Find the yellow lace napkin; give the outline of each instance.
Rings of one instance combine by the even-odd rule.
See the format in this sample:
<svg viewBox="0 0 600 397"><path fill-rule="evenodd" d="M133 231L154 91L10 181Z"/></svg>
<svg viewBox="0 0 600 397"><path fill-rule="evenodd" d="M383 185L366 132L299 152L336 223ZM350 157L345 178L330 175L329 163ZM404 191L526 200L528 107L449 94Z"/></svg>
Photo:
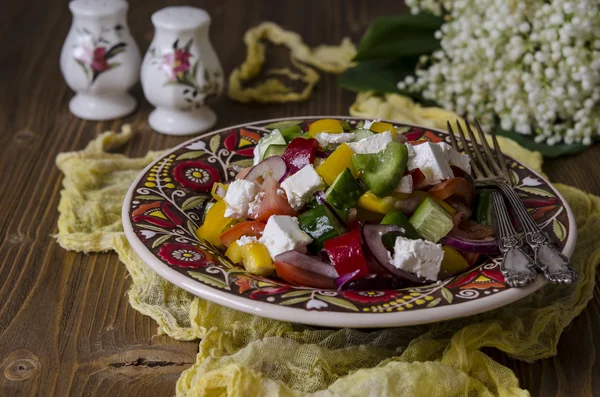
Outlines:
<svg viewBox="0 0 600 397"><path fill-rule="evenodd" d="M319 329L271 320L232 310L195 297L160 278L136 256L122 233L120 215L121 203L126 191L138 172L159 154L150 152L143 158L132 158L106 152L109 147L118 146L130 138L132 130L126 125L120 134L106 132L93 141L83 151L59 154L56 163L65 175L61 194L58 242L66 249L84 252L116 251L133 278L129 298L132 307L156 320L159 332L181 340L200 340L197 362L183 372L177 384L177 396L426 396L528 396L528 392L520 388L513 372L481 352L482 347L495 347L515 358L529 362L554 355L560 334L591 298L595 282L595 268L600 259L600 198L564 185L556 185L570 204L576 217L579 236L573 261L581 277L576 286L549 285L531 296L506 307L472 317L423 326L370 331L350 329ZM435 109L419 108L406 98L395 96L379 97L364 93L350 109L353 114L403 121L417 120L437 126L450 115ZM510 141L501 140L504 151L540 171L541 157L522 148Z"/></svg>

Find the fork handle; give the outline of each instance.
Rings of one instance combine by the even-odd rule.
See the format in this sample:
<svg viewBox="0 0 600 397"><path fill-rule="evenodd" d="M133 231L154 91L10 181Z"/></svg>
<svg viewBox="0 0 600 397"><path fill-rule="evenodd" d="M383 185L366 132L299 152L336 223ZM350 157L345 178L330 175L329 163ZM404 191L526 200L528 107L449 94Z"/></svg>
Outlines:
<svg viewBox="0 0 600 397"><path fill-rule="evenodd" d="M577 271L570 265L570 260L557 249L548 235L540 229L527 210L519 197L512 187L503 182L497 182L496 184L506 197L512 207L515 211L525 233L526 241L533 250L535 263L545 276L549 280L556 283L563 283L567 284L571 283L577 279Z"/></svg>
<svg viewBox="0 0 600 397"><path fill-rule="evenodd" d="M499 238L499 248L502 253L501 271L507 284L512 287L520 287L533 282L538 273L535 270L535 263L531 257L524 251L523 242L515 230L510 219L503 197L497 190L492 190L492 202L497 222Z"/></svg>

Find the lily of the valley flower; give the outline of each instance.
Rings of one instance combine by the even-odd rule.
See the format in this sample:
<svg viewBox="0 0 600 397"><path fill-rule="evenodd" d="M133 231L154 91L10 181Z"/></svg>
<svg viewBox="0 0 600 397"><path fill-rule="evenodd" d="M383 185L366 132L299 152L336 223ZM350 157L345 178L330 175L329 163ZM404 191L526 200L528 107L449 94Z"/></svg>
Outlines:
<svg viewBox="0 0 600 397"><path fill-rule="evenodd" d="M514 130L522 134L535 136L535 141L553 145L562 141L568 144L579 142L589 145L594 137L600 136L600 17L600 3L596 0L540 0L518 1L478 0L406 0L412 12L428 11L438 15L446 14L448 19L434 35L440 40L441 49L424 58L416 73L398 84L399 88L422 93L423 97L462 114L468 113L477 116L483 123L491 125L497 117L503 130Z"/></svg>

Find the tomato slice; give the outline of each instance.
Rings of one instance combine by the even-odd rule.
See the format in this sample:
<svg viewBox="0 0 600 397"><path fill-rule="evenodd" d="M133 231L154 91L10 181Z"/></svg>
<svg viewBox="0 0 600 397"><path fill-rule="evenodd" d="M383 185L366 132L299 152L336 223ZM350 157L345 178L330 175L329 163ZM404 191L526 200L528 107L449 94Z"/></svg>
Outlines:
<svg viewBox="0 0 600 397"><path fill-rule="evenodd" d="M284 215L295 216L296 212L290 205L287 200L285 193L280 187L280 185L274 178L267 176L262 185L262 193L263 197L255 215L255 219L266 223L271 215Z"/></svg>
<svg viewBox="0 0 600 397"><path fill-rule="evenodd" d="M243 236L252 236L257 238L261 237L265 227L265 225L263 222L253 221L246 221L234 225L228 229L219 237L221 241L225 246L229 246L229 245Z"/></svg>
<svg viewBox="0 0 600 397"><path fill-rule="evenodd" d="M417 189L421 187L421 184L425 181L426 177L424 173L418 168L417 168L413 170L408 173L412 176L413 184L413 189Z"/></svg>
<svg viewBox="0 0 600 397"><path fill-rule="evenodd" d="M429 193L439 200L444 200L450 197L454 197L459 199L465 203L468 207L472 206L476 193L473 185L463 178L459 177L455 177L439 183L428 190Z"/></svg>
<svg viewBox="0 0 600 397"><path fill-rule="evenodd" d="M336 289L335 279L331 278L312 272L305 270L285 262L279 261L274 262L277 274L280 278L293 285L324 289Z"/></svg>

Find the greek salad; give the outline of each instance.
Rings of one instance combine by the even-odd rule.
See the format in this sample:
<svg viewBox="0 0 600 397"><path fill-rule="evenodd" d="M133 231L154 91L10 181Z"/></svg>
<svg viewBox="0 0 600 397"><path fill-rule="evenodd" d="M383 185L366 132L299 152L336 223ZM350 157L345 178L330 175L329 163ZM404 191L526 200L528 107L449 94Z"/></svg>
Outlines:
<svg viewBox="0 0 600 397"><path fill-rule="evenodd" d="M410 141L391 124L379 121L359 123L353 128L346 122L334 119L322 119L312 123L306 132L294 124L274 129L260 140L254 150L254 166L242 170L231 183L213 185L213 199L206 209L203 223L198 232L200 236L223 250L228 258L253 274L276 276L293 285L325 289L389 289L434 282L465 270L479 262L482 255L496 254L498 247L491 224L491 198L489 192L475 190L468 157L444 142Z"/></svg>

